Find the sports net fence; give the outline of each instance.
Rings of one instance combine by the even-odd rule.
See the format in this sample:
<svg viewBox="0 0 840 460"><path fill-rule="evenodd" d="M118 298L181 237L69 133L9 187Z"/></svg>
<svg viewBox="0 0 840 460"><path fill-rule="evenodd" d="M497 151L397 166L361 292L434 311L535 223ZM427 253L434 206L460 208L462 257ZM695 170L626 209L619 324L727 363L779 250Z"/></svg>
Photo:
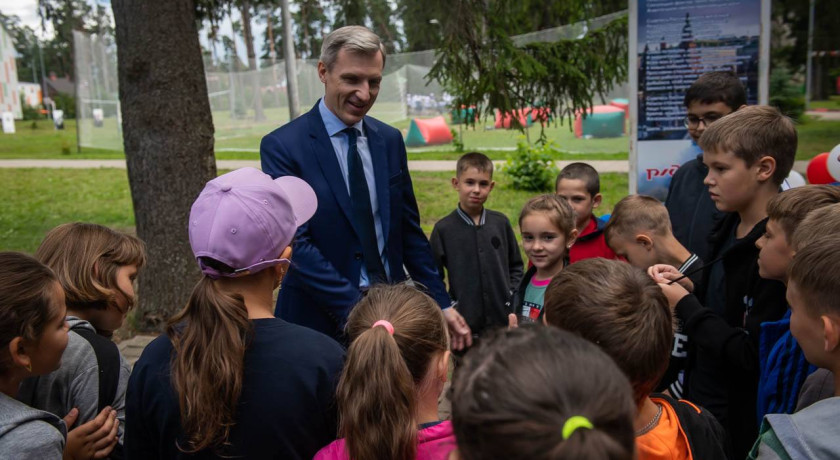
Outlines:
<svg viewBox="0 0 840 460"><path fill-rule="evenodd" d="M286 88L287 80L284 60L264 64L259 70L219 71L205 66L208 95L215 129L215 151L234 151L257 152L261 137L289 120L289 105ZM75 62L77 82L79 146L117 150L123 149L117 69L117 49L113 37L91 35L74 30ZM410 118L433 116L448 113L451 100L439 83L427 80L427 75L435 61L435 50L387 55L379 96L368 114L404 130ZM575 38L628 14L622 11L591 20L513 37L517 44ZM317 59L298 59L296 65L300 110L305 113L323 94L323 85L317 76ZM606 97L628 97L627 83L615 87Z"/></svg>

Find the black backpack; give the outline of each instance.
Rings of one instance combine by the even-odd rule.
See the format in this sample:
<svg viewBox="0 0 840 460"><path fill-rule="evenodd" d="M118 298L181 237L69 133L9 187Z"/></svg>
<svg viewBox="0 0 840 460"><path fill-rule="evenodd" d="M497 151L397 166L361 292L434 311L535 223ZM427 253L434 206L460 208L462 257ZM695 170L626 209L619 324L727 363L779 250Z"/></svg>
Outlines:
<svg viewBox="0 0 840 460"><path fill-rule="evenodd" d="M99 371L98 405L97 414L115 400L117 392L120 374L121 363L119 349L114 342L77 323L71 330L86 340L94 350ZM117 444L108 458L115 459L120 459L124 458L121 445Z"/></svg>

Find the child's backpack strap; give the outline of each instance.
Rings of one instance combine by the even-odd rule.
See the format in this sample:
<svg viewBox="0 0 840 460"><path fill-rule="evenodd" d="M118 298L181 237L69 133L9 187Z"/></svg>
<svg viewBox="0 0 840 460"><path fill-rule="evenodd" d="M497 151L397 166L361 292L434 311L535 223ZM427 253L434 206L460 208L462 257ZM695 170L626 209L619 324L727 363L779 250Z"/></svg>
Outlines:
<svg viewBox="0 0 840 460"><path fill-rule="evenodd" d="M71 328L71 330L86 340L94 350L99 370L99 393L97 413L102 411L106 407L112 404L116 397L120 374L121 363L119 350L116 344L110 340L85 327L77 325Z"/></svg>

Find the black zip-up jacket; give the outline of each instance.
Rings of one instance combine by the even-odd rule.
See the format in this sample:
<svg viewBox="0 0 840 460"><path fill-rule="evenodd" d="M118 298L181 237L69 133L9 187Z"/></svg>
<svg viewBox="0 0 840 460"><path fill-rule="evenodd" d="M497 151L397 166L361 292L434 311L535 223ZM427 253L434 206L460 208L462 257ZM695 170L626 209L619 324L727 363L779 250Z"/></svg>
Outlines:
<svg viewBox="0 0 840 460"><path fill-rule="evenodd" d="M754 226L752 230L728 249L719 263L723 263L725 308L723 318L706 307L693 295L686 296L676 306L675 313L691 343L688 368L686 374L686 399L705 407L715 415L729 434L732 445L732 458L744 458L757 437L756 404L759 373L758 342L761 322L781 320L787 310L784 284L778 281L759 278L757 261L759 251L754 244L765 231L766 218ZM740 221L738 214L728 213L710 237L713 260L721 253L721 248ZM704 297L711 267L704 269L703 284L698 291Z"/></svg>
<svg viewBox="0 0 840 460"><path fill-rule="evenodd" d="M523 276L519 284L512 292L510 298L506 303L505 307L508 312L515 314L521 323L522 317L521 312L524 299L525 291L532 278L536 272L536 267L530 266ZM545 309L540 313L540 319L541 319Z"/></svg>

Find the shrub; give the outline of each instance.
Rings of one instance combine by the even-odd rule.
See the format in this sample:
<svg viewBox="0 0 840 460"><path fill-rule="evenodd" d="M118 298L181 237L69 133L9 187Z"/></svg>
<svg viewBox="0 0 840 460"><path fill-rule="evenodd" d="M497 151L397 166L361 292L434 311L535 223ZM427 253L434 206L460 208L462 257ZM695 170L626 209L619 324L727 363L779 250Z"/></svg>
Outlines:
<svg viewBox="0 0 840 460"><path fill-rule="evenodd" d="M799 90L798 86L792 81L793 77L792 72L786 67L782 65L777 65L772 70L769 81L769 89L770 95L769 99L770 105L775 106L784 114L794 120L799 120L804 113L805 101L804 97Z"/></svg>
<svg viewBox="0 0 840 460"><path fill-rule="evenodd" d="M554 180L558 172L552 154L556 151L553 147L553 143L541 141L533 147L520 138L515 152L509 156L503 170L509 177L514 190L543 191L551 190Z"/></svg>

